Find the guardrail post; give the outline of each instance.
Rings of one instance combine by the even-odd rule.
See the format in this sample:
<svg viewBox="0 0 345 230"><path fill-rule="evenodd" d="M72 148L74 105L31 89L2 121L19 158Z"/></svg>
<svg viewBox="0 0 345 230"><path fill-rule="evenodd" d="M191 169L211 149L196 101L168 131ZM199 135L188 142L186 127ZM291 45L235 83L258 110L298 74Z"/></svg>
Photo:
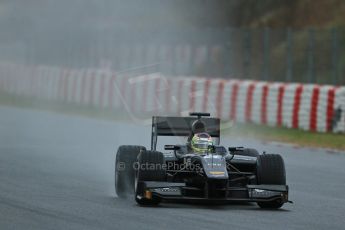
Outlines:
<svg viewBox="0 0 345 230"><path fill-rule="evenodd" d="M269 28L265 28L264 30L263 39L263 77L262 75L263 80L269 80L269 70L270 64L269 59L270 49L270 30Z"/></svg>
<svg viewBox="0 0 345 230"><path fill-rule="evenodd" d="M243 31L242 29L243 39L243 51L244 49L243 58L243 75L245 79L248 78L249 78L251 63L251 31L248 29L244 29Z"/></svg>
<svg viewBox="0 0 345 230"><path fill-rule="evenodd" d="M338 35L336 27L331 30L332 42L332 84L335 85L337 84L338 76Z"/></svg>
<svg viewBox="0 0 345 230"><path fill-rule="evenodd" d="M225 49L225 58L224 62L225 66L225 75L228 77L232 78L234 77L233 68L233 37L234 29L232 28L226 28L225 31L225 45L224 43Z"/></svg>
<svg viewBox="0 0 345 230"><path fill-rule="evenodd" d="M293 33L291 28L288 28L287 31L287 38L286 55L287 55L286 58L287 63L285 64L287 65L286 70L286 82L292 82L293 69L292 50L292 39Z"/></svg>
<svg viewBox="0 0 345 230"><path fill-rule="evenodd" d="M315 30L311 28L308 32L308 79L308 83L315 83L315 74L314 59L315 41Z"/></svg>

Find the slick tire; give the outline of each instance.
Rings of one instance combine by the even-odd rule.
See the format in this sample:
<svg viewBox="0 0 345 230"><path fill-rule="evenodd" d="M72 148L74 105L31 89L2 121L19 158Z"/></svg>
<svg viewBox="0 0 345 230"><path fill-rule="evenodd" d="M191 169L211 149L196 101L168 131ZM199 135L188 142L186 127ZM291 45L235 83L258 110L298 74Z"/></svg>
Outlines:
<svg viewBox="0 0 345 230"><path fill-rule="evenodd" d="M141 152L138 157L138 161L137 170L135 176L135 198L136 202L140 205L158 205L161 200L159 197L152 197L152 199L147 199L142 196L143 192L139 186L140 181L165 181L166 177L166 173L164 156L161 152L155 151L150 151L146 150ZM154 166L153 168L149 166Z"/></svg>
<svg viewBox="0 0 345 230"><path fill-rule="evenodd" d="M257 184L269 184L282 185L286 185L286 178L285 165L283 159L280 155L276 154L265 154L263 155L259 155L257 159ZM282 200L278 199L273 201L267 202L257 202L258 206L265 209L276 209L280 208L284 204Z"/></svg>
<svg viewBox="0 0 345 230"><path fill-rule="evenodd" d="M133 146L125 145L119 147L116 155L115 164L115 189L116 193L119 198L125 198L129 195L133 193L135 185L134 183L135 177L135 172L134 165L140 152L147 150L142 146Z"/></svg>

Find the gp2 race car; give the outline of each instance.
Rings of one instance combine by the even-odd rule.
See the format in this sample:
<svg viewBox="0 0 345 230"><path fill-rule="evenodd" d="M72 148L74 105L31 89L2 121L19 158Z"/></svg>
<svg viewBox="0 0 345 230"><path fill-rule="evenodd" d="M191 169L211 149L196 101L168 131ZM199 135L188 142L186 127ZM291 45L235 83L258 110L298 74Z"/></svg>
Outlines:
<svg viewBox="0 0 345 230"><path fill-rule="evenodd" d="M151 151L142 146L120 146L117 151L115 163L115 189L118 197L123 198L134 193L135 200L140 205L156 205L163 201L201 201L222 202L232 201L255 202L262 208L279 209L284 203L289 202L284 162L281 156L277 154L260 154L254 149L239 147L231 147L227 148L219 145L220 139L220 118L211 118L209 113L190 113L190 117L168 117L156 116L152 117ZM189 144L177 145L165 145L166 154L156 150L158 136L185 136L189 140L195 133L205 132L215 139L214 144L210 146L208 151L202 154L191 151Z"/></svg>

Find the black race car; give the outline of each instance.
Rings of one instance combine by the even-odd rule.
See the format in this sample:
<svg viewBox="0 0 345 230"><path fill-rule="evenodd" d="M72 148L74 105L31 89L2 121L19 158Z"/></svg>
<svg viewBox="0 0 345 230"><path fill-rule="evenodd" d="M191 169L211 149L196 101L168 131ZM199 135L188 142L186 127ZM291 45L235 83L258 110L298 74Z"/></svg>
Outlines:
<svg viewBox="0 0 345 230"><path fill-rule="evenodd" d="M237 201L256 202L262 208L278 209L285 203L289 201L284 162L281 156L277 154L260 154L254 149L239 147L231 147L227 148L219 145L220 135L220 118L211 118L209 113L190 113L190 117L168 117L156 116L152 117L151 151L142 146L120 146L117 151L115 165L115 187L118 197L126 197L134 192L135 199L139 205L155 205L166 200L179 201L209 201L216 202ZM187 144L181 145L164 145L166 153L156 150L158 136L184 136L189 139L197 132L206 132L217 141L207 153L201 154L192 152Z"/></svg>

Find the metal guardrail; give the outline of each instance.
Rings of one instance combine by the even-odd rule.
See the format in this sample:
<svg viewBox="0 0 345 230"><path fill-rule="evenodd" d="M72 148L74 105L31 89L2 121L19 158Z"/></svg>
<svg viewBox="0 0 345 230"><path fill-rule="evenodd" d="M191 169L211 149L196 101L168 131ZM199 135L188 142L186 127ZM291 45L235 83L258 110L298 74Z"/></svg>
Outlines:
<svg viewBox="0 0 345 230"><path fill-rule="evenodd" d="M38 30L12 43L9 39L5 42L0 40L0 60L4 62L15 62L25 64L31 64L54 65L71 68L102 68L107 67L113 70L118 71L154 64L157 71L170 75L185 75L260 80L341 85L345 85L345 30L340 28L324 29L306 29L302 30L286 29L272 29L268 28L258 29L231 28L223 29L198 29L167 31L114 31L110 30L94 31L69 31L65 33L50 31L42 31Z"/></svg>

